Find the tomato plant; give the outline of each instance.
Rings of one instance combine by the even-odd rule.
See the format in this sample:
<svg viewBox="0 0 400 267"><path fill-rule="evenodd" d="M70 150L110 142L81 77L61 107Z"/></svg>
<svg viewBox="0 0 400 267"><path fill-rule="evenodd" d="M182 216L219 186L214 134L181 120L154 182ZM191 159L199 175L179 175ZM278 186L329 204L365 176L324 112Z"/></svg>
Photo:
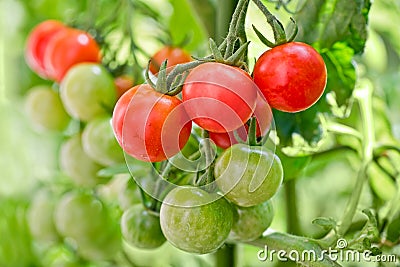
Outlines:
<svg viewBox="0 0 400 267"><path fill-rule="evenodd" d="M326 86L327 76L327 70L323 58L314 48L307 44L298 42L292 42L277 46L269 50L262 54L255 64L253 76L254 76L254 81L258 86L270 105L272 107L285 112L296 112L304 110L313 105L322 95Z"/></svg>
<svg viewBox="0 0 400 267"><path fill-rule="evenodd" d="M178 153L185 145L189 138L191 129L191 122L188 118L183 108L181 100L173 96L164 95L156 91L147 84L142 84L134 87L124 94L118 101L114 109L113 118L113 128L119 143L127 154L143 161L155 162L164 160Z"/></svg>
<svg viewBox="0 0 400 267"><path fill-rule="evenodd" d="M257 266L270 261L280 266L266 251L281 251L292 256L308 251L319 260L287 258L299 265L321 267L347 265L323 253L334 248L339 251L398 257L400 238L399 149L397 90L398 76L398 32L383 20L376 19L379 12L394 26L399 22L398 9L393 0L374 1L318 0L291 1L257 0L175 0L143 1L57 1L47 8L48 0L6 1L6 8L0 9L0 17L11 18L12 23L0 23L0 57L6 61L0 75L7 91L1 91L0 112L2 131L0 146L7 151L0 160L3 176L12 180L0 179L0 266L172 266ZM19 94L24 94L27 119L37 126L51 131L32 132L21 121ZM165 34L171 40L184 40L187 53L174 46L165 46L157 54L151 55ZM24 52L27 64L39 77L18 62L17 49L23 39L17 29L28 36ZM27 34L33 24L45 17L64 20L48 20ZM12 74L16 69L19 79L11 80Z"/></svg>
<svg viewBox="0 0 400 267"><path fill-rule="evenodd" d="M75 64L87 62L99 63L101 59L100 49L96 41L86 32L76 29L70 28L66 30L60 31L54 35L48 43L44 55L44 67L48 72L50 77L54 77L57 82L61 82L61 81L69 69Z"/></svg>
<svg viewBox="0 0 400 267"><path fill-rule="evenodd" d="M219 63L204 63L191 71L186 80L182 90L182 99L185 104L185 108L190 118L201 127L209 131L219 133L232 131L243 125L250 117L254 111L257 97L257 88L247 73L238 68L233 67Z"/></svg>

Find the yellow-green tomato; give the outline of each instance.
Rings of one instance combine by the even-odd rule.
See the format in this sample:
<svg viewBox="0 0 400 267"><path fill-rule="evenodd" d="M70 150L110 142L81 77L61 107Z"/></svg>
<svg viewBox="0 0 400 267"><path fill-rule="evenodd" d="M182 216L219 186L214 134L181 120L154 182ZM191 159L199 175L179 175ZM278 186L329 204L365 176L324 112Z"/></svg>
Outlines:
<svg viewBox="0 0 400 267"><path fill-rule="evenodd" d="M262 203L268 200L275 195L281 184L283 179L283 169L279 158L271 151L264 147L258 146L250 146L243 144L236 144L227 149L217 158L214 171L216 182L220 190L228 200L239 206L248 207Z"/></svg>
<svg viewBox="0 0 400 267"><path fill-rule="evenodd" d="M98 116L109 113L110 115L116 101L116 94L114 81L111 75L102 65L95 63L82 63L76 65L69 70L60 85L60 91L61 99L68 113L72 116L83 121L89 121Z"/></svg>
<svg viewBox="0 0 400 267"><path fill-rule="evenodd" d="M115 137L113 131L111 124L111 116L104 116L92 120L88 123L83 131L82 136L82 145L85 152L91 159L100 164L107 166L125 162L124 161L124 154Z"/></svg>
<svg viewBox="0 0 400 267"><path fill-rule="evenodd" d="M273 207L271 201L267 201L262 203L255 206L249 207L244 207L236 206L234 212L234 217L233 224L231 232L229 236L229 240L236 241L245 242L254 240L260 237L267 228L271 225L274 214Z"/></svg>
<svg viewBox="0 0 400 267"><path fill-rule="evenodd" d="M122 235L125 240L130 244L136 247L146 249L152 249L160 247L166 240L161 230L159 217L156 216L148 211L144 209L142 204L139 204L132 207L125 211L121 219L121 225Z"/></svg>
<svg viewBox="0 0 400 267"><path fill-rule="evenodd" d="M228 236L232 226L233 218L232 206L223 198L216 198L213 194L196 187L186 186L181 187L177 187L169 192L163 202L160 212L160 218L161 228L167 240L176 247L187 252L199 254L204 254L214 252L223 245Z"/></svg>
<svg viewBox="0 0 400 267"><path fill-rule="evenodd" d="M68 125L70 121L70 117L65 110L63 105L60 99L58 92L51 89L51 87L43 85L34 87L28 92L25 103L25 107L27 115L33 126L39 130L58 131L63 131Z"/></svg>

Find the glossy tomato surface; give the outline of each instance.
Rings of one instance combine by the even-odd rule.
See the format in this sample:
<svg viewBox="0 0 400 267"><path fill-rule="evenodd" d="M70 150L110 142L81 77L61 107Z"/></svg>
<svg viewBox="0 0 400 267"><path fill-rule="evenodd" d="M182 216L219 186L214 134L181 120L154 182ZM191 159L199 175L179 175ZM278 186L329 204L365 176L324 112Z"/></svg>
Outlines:
<svg viewBox="0 0 400 267"><path fill-rule="evenodd" d="M76 29L67 29L69 30L61 31L54 35L49 42L44 55L44 65L49 74L58 82L60 82L69 69L76 64L86 62L92 62L97 63L101 62L100 48L95 40L86 32Z"/></svg>
<svg viewBox="0 0 400 267"><path fill-rule="evenodd" d="M168 241L178 248L191 253L202 254L210 253L215 251L223 245L231 230L233 217L232 208L228 202L223 198L216 200L212 193L209 193L197 187L186 186L184 187L178 187L169 192L161 206L160 217L161 228Z"/></svg>
<svg viewBox="0 0 400 267"><path fill-rule="evenodd" d="M254 146L250 146L243 144L236 144L227 149L217 158L214 171L215 176L218 187L227 199L239 206L246 207L257 205L268 200L277 193L283 179L283 169L279 158L271 151L264 147Z"/></svg>
<svg viewBox="0 0 400 267"><path fill-rule="evenodd" d="M169 46L165 46L158 51L151 57L150 70L153 74L157 74L163 61L168 60L167 65L168 72L172 69L168 69L178 64L186 63L191 61L192 59L190 55L184 50L182 48Z"/></svg>
<svg viewBox="0 0 400 267"><path fill-rule="evenodd" d="M39 75L43 78L49 79L54 78L49 74L44 65L44 56L48 46L49 42L54 35L59 32L68 28L65 25L58 21L54 20L47 20L35 26L29 34L26 45L25 56L26 61L29 67Z"/></svg>
<svg viewBox="0 0 400 267"><path fill-rule="evenodd" d="M159 217L149 212L148 210L144 209L142 204L138 204L133 206L124 212L121 221L121 229L123 238L130 244L136 247L146 249L154 249L161 246L166 240L161 230L160 221Z"/></svg>
<svg viewBox="0 0 400 267"><path fill-rule="evenodd" d="M272 119L273 117L271 109L269 105L264 98L264 97L258 94L256 104L256 108L252 116L256 118L256 136L259 137L263 136L267 133L271 126ZM233 130L230 132L225 132L221 133L209 132L209 136L212 141L219 147L225 149L239 142L236 137ZM249 125L245 124L236 130L235 130L241 139L245 141L247 140L248 130L248 126Z"/></svg>
<svg viewBox="0 0 400 267"><path fill-rule="evenodd" d="M313 105L323 95L327 80L327 70L323 58L314 48L307 44L298 42L290 42L273 48L264 52L256 62L253 75L254 81L258 86L266 98L271 107L286 112L296 112L304 110Z"/></svg>
<svg viewBox="0 0 400 267"><path fill-rule="evenodd" d="M202 128L212 132L227 132L235 130L244 124L251 116L255 108L258 88L247 73L238 68L219 63L212 62L205 63L193 69L188 76L183 87L182 94L182 99L185 105L185 108L190 118Z"/></svg>
<svg viewBox="0 0 400 267"><path fill-rule="evenodd" d="M144 161L155 162L164 160L178 153L184 146L189 138L191 130L191 122L187 115L180 99L174 96L165 95L157 92L147 84L144 84L133 87L122 96L118 101L114 109L113 118L112 122L114 131L118 141L126 153L135 158Z"/></svg>

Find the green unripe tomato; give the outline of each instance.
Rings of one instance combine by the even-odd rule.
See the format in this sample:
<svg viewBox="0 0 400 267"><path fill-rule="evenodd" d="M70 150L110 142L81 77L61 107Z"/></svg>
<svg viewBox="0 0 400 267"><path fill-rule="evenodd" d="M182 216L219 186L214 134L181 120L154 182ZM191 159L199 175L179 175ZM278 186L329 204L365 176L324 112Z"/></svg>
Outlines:
<svg viewBox="0 0 400 267"><path fill-rule="evenodd" d="M25 101L25 107L27 115L34 127L40 130L57 131L61 131L65 130L68 125L70 121L70 117L65 110L58 93L48 86L37 86L30 89Z"/></svg>
<svg viewBox="0 0 400 267"><path fill-rule="evenodd" d="M124 154L115 137L113 131L111 124L111 117L106 116L104 117L100 117L93 120L88 123L83 131L82 136L82 145L86 154L93 160L100 164L107 166L116 164L124 162Z"/></svg>
<svg viewBox="0 0 400 267"><path fill-rule="evenodd" d="M161 230L160 223L160 219L148 211L144 209L142 204L139 204L132 207L125 211L121 219L121 225L122 235L125 240L130 244L136 247L146 249L152 249L160 247L166 240Z"/></svg>
<svg viewBox="0 0 400 267"><path fill-rule="evenodd" d="M54 223L53 217L56 201L55 197L49 192L46 190L39 190L35 195L30 205L27 216L28 225L31 233L34 238L39 241L48 242L52 243L59 240L59 236Z"/></svg>
<svg viewBox="0 0 400 267"><path fill-rule="evenodd" d="M97 173L102 167L102 166L93 161L85 152L82 146L81 138L81 134L76 134L64 143L62 144L60 152L60 166L63 171L72 179L75 184L79 186L90 187L94 186L102 182L101 178L97 177Z"/></svg>
<svg viewBox="0 0 400 267"><path fill-rule="evenodd" d="M273 207L271 201L266 201L266 202L250 207L244 207L236 206L234 211L233 224L231 232L229 236L229 240L236 241L245 242L254 240L260 237L265 230L271 225L273 219L274 213Z"/></svg>
<svg viewBox="0 0 400 267"><path fill-rule="evenodd" d="M235 144L226 150L217 158L214 171L217 185L226 198L238 206L247 207L253 206L265 202L275 195L283 179L283 169L279 158L272 152L264 147L256 146L251 147L244 144Z"/></svg>
<svg viewBox="0 0 400 267"><path fill-rule="evenodd" d="M69 70L63 79L60 85L60 91L61 99L68 113L72 116L83 121L89 121L98 116L105 114L110 113L116 102L116 94L114 82L112 77L102 65L94 63L82 63L76 65Z"/></svg>
<svg viewBox="0 0 400 267"><path fill-rule="evenodd" d="M232 226L233 213L231 205L223 198L215 199L214 195L196 187L186 186L175 188L168 193L161 206L160 217L161 228L167 240L176 247L187 252L199 254L204 254L214 252L223 245L228 236Z"/></svg>

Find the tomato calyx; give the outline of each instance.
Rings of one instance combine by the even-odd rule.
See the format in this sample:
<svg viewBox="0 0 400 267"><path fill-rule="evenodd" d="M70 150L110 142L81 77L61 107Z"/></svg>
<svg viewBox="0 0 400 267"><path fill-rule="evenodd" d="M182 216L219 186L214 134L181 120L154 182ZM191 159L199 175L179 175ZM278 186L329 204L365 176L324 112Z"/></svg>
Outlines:
<svg viewBox="0 0 400 267"><path fill-rule="evenodd" d="M267 9L267 7L259 0L252 0L257 6L260 10L265 16L269 25L270 25L273 31L275 41L271 41L266 38L253 24L252 27L257 36L258 36L259 40L267 46L271 48L287 43L294 41L295 38L298 32L298 27L295 21L292 17L290 19L294 26L294 29L288 38L282 23Z"/></svg>

